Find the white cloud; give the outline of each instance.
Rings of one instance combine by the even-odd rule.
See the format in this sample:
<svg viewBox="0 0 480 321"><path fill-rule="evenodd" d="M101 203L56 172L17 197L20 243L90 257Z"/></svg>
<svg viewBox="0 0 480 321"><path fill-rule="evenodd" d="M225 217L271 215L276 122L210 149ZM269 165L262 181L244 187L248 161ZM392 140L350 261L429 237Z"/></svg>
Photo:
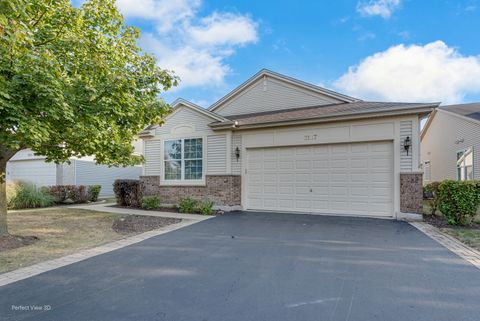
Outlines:
<svg viewBox="0 0 480 321"><path fill-rule="evenodd" d="M230 45L242 45L258 41L257 40L257 24L248 17L231 13L226 13L222 14L216 12L211 15L202 19L201 20L199 26L190 26L189 31L190 35L195 42L210 45L221 45L225 44Z"/></svg>
<svg viewBox="0 0 480 321"><path fill-rule="evenodd" d="M158 63L162 68L172 70L181 77L181 84L184 86L201 86L209 84L221 84L224 78L230 70L229 66L223 63L224 56L220 55L215 55L206 49L197 48L188 45L184 45L178 48L172 48L163 44L156 36L150 33L147 33L142 36L141 45L148 52L154 52L158 59Z"/></svg>
<svg viewBox="0 0 480 321"><path fill-rule="evenodd" d="M167 31L171 29L175 23L176 23L194 16L196 9L200 6L201 2L200 0L117 0L116 4L119 9L125 16L130 17L152 20L156 23L160 31Z"/></svg>
<svg viewBox="0 0 480 321"><path fill-rule="evenodd" d="M214 12L205 16L201 16L198 11L201 5L201 0L117 0L117 6L126 17L142 19L154 24L155 28L148 33L142 32L141 46L147 51L155 54L161 68L173 70L181 78L180 87L197 86L214 86L223 85L225 76L232 70L226 62L226 58L235 53L237 48L258 41L258 24L247 15L228 12Z"/></svg>
<svg viewBox="0 0 480 321"><path fill-rule="evenodd" d="M369 0L368 2L362 1L357 4L357 10L361 15L366 16L380 16L385 19L389 19L393 12L400 7L401 0Z"/></svg>
<svg viewBox="0 0 480 321"><path fill-rule="evenodd" d="M337 88L348 94L359 98L371 100L442 102L446 104L461 102L467 94L480 93L480 56L465 56L460 54L457 49L449 47L442 41L436 41L423 46L417 45L398 45L368 57L355 66L349 68L348 72L341 76L334 84Z"/></svg>

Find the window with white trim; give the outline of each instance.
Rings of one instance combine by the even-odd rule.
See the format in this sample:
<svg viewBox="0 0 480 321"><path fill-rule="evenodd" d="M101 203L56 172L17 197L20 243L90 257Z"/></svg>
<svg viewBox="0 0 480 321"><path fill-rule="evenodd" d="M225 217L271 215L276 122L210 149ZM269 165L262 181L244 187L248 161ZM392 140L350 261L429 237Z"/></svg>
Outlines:
<svg viewBox="0 0 480 321"><path fill-rule="evenodd" d="M462 181L469 180L473 180L473 151L472 147L471 147L461 151L457 152L457 179Z"/></svg>
<svg viewBox="0 0 480 321"><path fill-rule="evenodd" d="M430 161L425 161L424 164L424 180L426 181L430 181L431 179L431 170Z"/></svg>
<svg viewBox="0 0 480 321"><path fill-rule="evenodd" d="M190 138L186 139L182 139L168 140L164 141L164 179L172 181L199 180L203 179L203 143L202 138Z"/></svg>

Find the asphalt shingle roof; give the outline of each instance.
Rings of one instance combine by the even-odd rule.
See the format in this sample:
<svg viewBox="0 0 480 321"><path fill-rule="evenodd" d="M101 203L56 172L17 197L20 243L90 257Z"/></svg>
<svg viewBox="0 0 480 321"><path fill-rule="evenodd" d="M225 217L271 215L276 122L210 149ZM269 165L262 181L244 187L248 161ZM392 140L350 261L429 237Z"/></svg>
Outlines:
<svg viewBox="0 0 480 321"><path fill-rule="evenodd" d="M452 105L442 106L438 108L447 111L477 120L480 120L480 103L471 103L469 104L464 104Z"/></svg>
<svg viewBox="0 0 480 321"><path fill-rule="evenodd" d="M269 123L320 118L324 118L357 114L390 111L400 111L409 109L429 107L434 107L438 105L437 103L429 104L385 102L377 102L355 101L357 102L335 104L315 106L274 111L258 113L227 116L223 116L232 121L237 121L239 126L245 125ZM211 125L220 125L222 122L216 122Z"/></svg>

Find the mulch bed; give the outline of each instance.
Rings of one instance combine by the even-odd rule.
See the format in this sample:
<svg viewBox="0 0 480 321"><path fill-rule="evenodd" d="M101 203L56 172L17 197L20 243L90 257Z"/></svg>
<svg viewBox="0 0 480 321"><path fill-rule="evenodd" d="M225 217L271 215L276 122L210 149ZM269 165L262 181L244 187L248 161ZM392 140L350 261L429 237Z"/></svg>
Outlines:
<svg viewBox="0 0 480 321"><path fill-rule="evenodd" d="M160 217L139 215L127 215L124 217L115 219L112 226L113 230L119 233L129 233L136 232L138 233L150 231L156 229L173 224L181 222L181 219Z"/></svg>
<svg viewBox="0 0 480 321"><path fill-rule="evenodd" d="M448 224L446 219L443 217L436 215L423 215L424 221L438 228L463 228L480 229L480 224L478 223L472 223L471 225L467 226L458 226L450 225Z"/></svg>
<svg viewBox="0 0 480 321"><path fill-rule="evenodd" d="M109 205L109 207L123 208L130 209L140 210L149 211L157 211L174 213L185 214L179 212L178 208L174 207L168 207L166 206L154 209L144 209L140 207L134 207L124 206L116 204L112 205ZM224 214L224 211L220 210L213 210L212 216L215 216ZM203 214L193 213L188 213L191 214L196 214L201 215Z"/></svg>
<svg viewBox="0 0 480 321"><path fill-rule="evenodd" d="M28 236L10 235L6 235L4 236L0 236L0 252L9 250L17 248L24 246L27 246L32 244L39 240L39 238L35 236Z"/></svg>

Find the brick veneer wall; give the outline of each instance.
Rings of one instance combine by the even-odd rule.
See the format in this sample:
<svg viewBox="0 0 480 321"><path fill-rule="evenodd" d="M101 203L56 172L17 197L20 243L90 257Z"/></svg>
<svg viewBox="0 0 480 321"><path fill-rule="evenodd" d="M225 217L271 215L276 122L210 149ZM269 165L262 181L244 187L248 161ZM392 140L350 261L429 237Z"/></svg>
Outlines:
<svg viewBox="0 0 480 321"><path fill-rule="evenodd" d="M140 176L142 195L146 196L156 195L160 197L162 203L173 204L177 203L180 197L189 197L201 200L208 199L214 202L218 206L236 206L241 205L241 176L237 175L206 175L206 186L160 186L160 176Z"/></svg>
<svg viewBox="0 0 480 321"><path fill-rule="evenodd" d="M404 213L415 213L422 214L423 189L423 181L422 179L423 173L419 172L414 172L410 173L400 173L400 211Z"/></svg>

